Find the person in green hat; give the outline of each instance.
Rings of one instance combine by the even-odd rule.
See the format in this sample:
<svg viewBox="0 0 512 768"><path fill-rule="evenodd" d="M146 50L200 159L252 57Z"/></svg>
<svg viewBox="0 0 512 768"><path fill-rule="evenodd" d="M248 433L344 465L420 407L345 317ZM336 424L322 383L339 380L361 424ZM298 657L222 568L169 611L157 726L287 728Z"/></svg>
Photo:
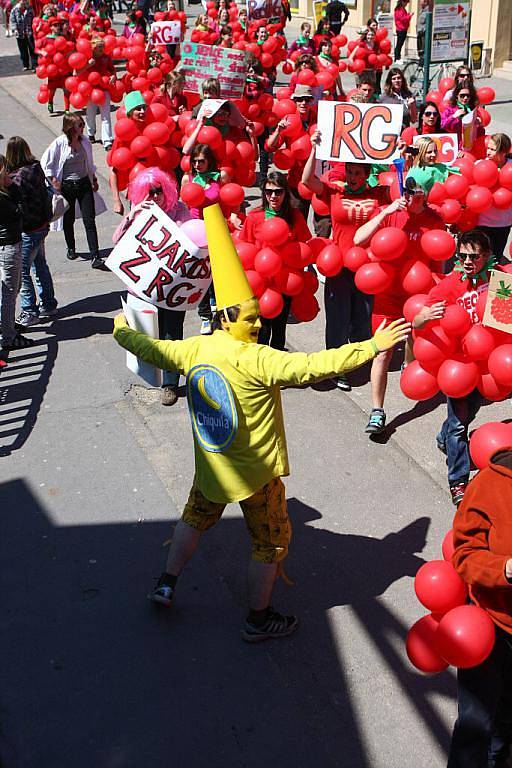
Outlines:
<svg viewBox="0 0 512 768"><path fill-rule="evenodd" d="M412 178L424 191L427 196L436 182L443 183L448 177L450 173L460 173L457 167L437 162L438 156L438 147L436 141L429 136L425 136L418 139L416 146L417 153L414 159L413 165L407 174L407 178Z"/></svg>
<svg viewBox="0 0 512 768"><path fill-rule="evenodd" d="M146 118L147 105L141 92L139 91L133 91L125 95L123 102L127 118L131 119L136 123L139 128L145 124ZM112 193L114 201L114 212L120 215L124 215L124 205L120 195L117 173L116 169L112 167L109 178L109 183ZM118 147L118 141L116 137L112 149L113 153Z"/></svg>

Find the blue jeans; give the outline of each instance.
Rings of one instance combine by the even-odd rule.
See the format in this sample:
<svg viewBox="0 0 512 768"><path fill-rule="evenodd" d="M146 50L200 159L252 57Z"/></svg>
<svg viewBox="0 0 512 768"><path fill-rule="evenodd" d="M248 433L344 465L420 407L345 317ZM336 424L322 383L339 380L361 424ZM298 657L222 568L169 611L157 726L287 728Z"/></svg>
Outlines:
<svg viewBox="0 0 512 768"><path fill-rule="evenodd" d="M345 268L337 275L326 279L324 291L324 297L326 317L326 349L341 347L349 341L354 342L366 340L371 337L371 317L373 302L373 296L366 295L357 289L354 282L354 272Z"/></svg>
<svg viewBox="0 0 512 768"><path fill-rule="evenodd" d="M45 310L54 310L57 306L52 277L45 257L45 239L48 233L48 229L22 234L22 282L20 294L21 302L21 309L34 314L38 313L36 294L31 275L31 268L34 272L40 307Z"/></svg>
<svg viewBox="0 0 512 768"><path fill-rule="evenodd" d="M455 724L449 753L448 768L498 768L505 765L506 756L512 740L512 636L496 626L496 640L494 648L490 655L481 665L468 669L459 669L457 673L458 683L458 718Z"/></svg>
<svg viewBox="0 0 512 768"><path fill-rule="evenodd" d="M447 416L437 437L438 444L444 448L447 454L448 480L450 486L459 483L468 481L470 472L470 460L468 434L468 428L482 405L483 398L476 388L470 394L463 398L453 398L447 397Z"/></svg>
<svg viewBox="0 0 512 768"><path fill-rule="evenodd" d="M21 240L16 243L0 247L0 273L1 283L0 306L0 347L9 346L18 334L15 327L15 315L16 301L21 282Z"/></svg>
<svg viewBox="0 0 512 768"><path fill-rule="evenodd" d="M183 327L185 316L185 311L178 311L166 310L158 307L159 332L160 340L183 340ZM177 387L179 380L179 373L163 370L162 387L166 386Z"/></svg>

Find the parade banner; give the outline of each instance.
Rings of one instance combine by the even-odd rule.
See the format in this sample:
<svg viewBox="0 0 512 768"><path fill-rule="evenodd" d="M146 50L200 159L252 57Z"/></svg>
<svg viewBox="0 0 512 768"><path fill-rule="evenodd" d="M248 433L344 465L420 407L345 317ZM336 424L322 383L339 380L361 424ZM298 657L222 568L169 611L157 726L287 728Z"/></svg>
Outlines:
<svg viewBox="0 0 512 768"><path fill-rule="evenodd" d="M265 18L270 23L278 23L283 15L281 0L248 0L247 5L247 10L248 22L258 21Z"/></svg>
<svg viewBox="0 0 512 768"><path fill-rule="evenodd" d="M511 334L512 332L512 275L501 271L496 270L491 273L491 278L489 282L488 291L483 320L483 325Z"/></svg>
<svg viewBox="0 0 512 768"><path fill-rule="evenodd" d="M434 0L432 27L431 63L438 63L458 61L467 61L469 50L469 33L471 14L471 5L469 1L455 2L451 0Z"/></svg>
<svg viewBox="0 0 512 768"><path fill-rule="evenodd" d="M403 108L402 104L354 104L342 102L320 101L318 105L318 115L317 126L321 133L321 143L317 146L316 155L318 159L334 162L346 162L390 164L401 155L397 145L402 128Z"/></svg>
<svg viewBox="0 0 512 768"><path fill-rule="evenodd" d="M217 77L221 86L221 96L226 99L236 99L242 96L245 85L249 56L247 52L217 46L205 45L200 43L186 42L181 46L181 53L180 72L185 76L185 83L184 90L200 94L200 87L202 82L209 77Z"/></svg>
<svg viewBox="0 0 512 768"><path fill-rule="evenodd" d="M413 146L417 146L420 139L427 138L431 139L437 145L438 153L437 162L450 166L454 164L457 159L459 150L458 145L458 139L456 134L421 134L413 137Z"/></svg>
<svg viewBox="0 0 512 768"><path fill-rule="evenodd" d="M155 45L160 45L177 44L183 41L183 31L181 23L178 21L163 21L151 23L150 31L150 41Z"/></svg>
<svg viewBox="0 0 512 768"><path fill-rule="evenodd" d="M152 204L140 212L128 230L118 242L106 261L108 268L122 280L131 292L143 300L163 309L178 310L184 311L196 308L211 282L211 273L209 259L206 249L200 249L165 213L158 205Z"/></svg>
<svg viewBox="0 0 512 768"><path fill-rule="evenodd" d="M126 302L121 298L123 312L130 328L139 331L152 338L159 338L158 310L155 306L128 293ZM151 386L158 387L162 386L162 371L154 366L146 362L127 351L126 354L126 364L128 369L140 377Z"/></svg>

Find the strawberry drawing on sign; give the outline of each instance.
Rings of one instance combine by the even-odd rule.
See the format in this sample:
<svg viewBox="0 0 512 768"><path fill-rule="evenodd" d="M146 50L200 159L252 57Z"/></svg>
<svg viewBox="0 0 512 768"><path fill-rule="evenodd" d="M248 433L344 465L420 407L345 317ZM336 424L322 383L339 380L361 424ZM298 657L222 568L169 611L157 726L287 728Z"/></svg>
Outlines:
<svg viewBox="0 0 512 768"><path fill-rule="evenodd" d="M490 312L492 317L497 321L506 324L512 324L512 288L506 284L504 280L500 280L498 289L496 290L496 294L491 303Z"/></svg>

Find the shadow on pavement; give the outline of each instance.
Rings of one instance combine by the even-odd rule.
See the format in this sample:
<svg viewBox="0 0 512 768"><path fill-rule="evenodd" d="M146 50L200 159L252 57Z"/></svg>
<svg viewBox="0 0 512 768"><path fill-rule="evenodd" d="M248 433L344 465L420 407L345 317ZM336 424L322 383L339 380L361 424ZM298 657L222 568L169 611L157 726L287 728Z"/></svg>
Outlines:
<svg viewBox="0 0 512 768"><path fill-rule="evenodd" d="M101 294L93 295L83 298L59 308L59 324L61 319L83 314L100 314L109 313L116 310L121 310L121 296L125 291L120 290Z"/></svg>
<svg viewBox="0 0 512 768"><path fill-rule="evenodd" d="M8 366L0 375L0 457L9 455L24 445L36 422L54 366L58 351L56 339L52 338L37 342L36 346L16 352L10 352Z"/></svg>
<svg viewBox="0 0 512 768"><path fill-rule="evenodd" d="M343 654L330 626L328 610L350 604L373 645L427 726L444 746L449 738L427 698L432 691L453 694L451 677L423 678L406 668L395 646L404 640L406 629L377 598L397 579L414 574L423 560L414 553L422 550L430 520L422 518L382 539L333 533L307 524L321 519L321 514L294 498L289 501L295 532L288 570L297 572L297 587L276 586L277 605L298 611L303 625L291 639L247 647L238 636L245 609L245 569L250 548L242 517L224 519L202 540L200 549L182 577L172 611L158 610L144 598L166 555L162 545L169 536L169 524L162 522L56 526L21 478L0 485L4 526L0 549L4 572L2 589L4 677L0 705L0 747L6 768L23 768L35 765L110 768L132 768L138 765L204 768L216 765L255 768L270 762L280 768L335 768L342 763L353 768L372 768L357 724L361 717L351 700L347 680L365 649L351 646ZM104 510L110 518L123 510ZM376 696L391 696L389 688Z"/></svg>

